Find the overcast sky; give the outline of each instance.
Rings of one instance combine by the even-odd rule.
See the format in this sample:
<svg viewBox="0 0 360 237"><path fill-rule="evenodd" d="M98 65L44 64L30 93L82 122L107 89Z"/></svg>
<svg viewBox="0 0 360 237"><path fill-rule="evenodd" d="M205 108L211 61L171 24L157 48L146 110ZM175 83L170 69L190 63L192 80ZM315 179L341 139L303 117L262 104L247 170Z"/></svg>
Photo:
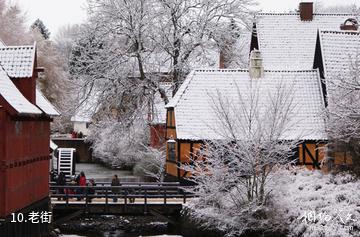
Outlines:
<svg viewBox="0 0 360 237"><path fill-rule="evenodd" d="M27 12L29 25L38 18L42 20L52 33L53 37L59 28L64 25L80 23L86 19L86 11L84 8L87 0L10 0L10 2L17 3L21 6L23 10ZM286 11L297 9L300 0L258 0L260 9L267 12L288 12ZM360 5L360 0L321 0L322 3L327 6L356 3L356 4Z"/></svg>

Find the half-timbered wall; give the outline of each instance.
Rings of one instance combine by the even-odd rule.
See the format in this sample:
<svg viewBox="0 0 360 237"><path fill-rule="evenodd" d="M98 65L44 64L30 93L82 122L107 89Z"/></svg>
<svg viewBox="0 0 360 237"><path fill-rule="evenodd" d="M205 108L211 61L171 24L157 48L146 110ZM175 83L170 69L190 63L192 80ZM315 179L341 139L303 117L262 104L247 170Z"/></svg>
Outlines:
<svg viewBox="0 0 360 237"><path fill-rule="evenodd" d="M336 151L338 152L334 152L333 157L334 155L334 165L352 165L353 163L352 158L350 152L344 152Z"/></svg>
<svg viewBox="0 0 360 237"><path fill-rule="evenodd" d="M299 145L298 152L298 156L300 165L304 165L309 169L324 169L324 171L328 171L328 167L323 167L322 168L321 163L325 157L326 153L325 149L326 143L307 142ZM337 151L335 152L331 152L327 155L334 158L333 163L335 166L342 165L350 165L352 164L352 160L351 156L349 152L341 152Z"/></svg>
<svg viewBox="0 0 360 237"><path fill-rule="evenodd" d="M167 140L171 138L176 141L175 146L175 157L171 158L169 154L169 148L167 145L166 158L166 170L167 174L180 178L191 175L180 168L181 164L190 162L190 159L197 149L200 149L201 142L188 141L177 140L176 132L175 119L175 114L173 109L168 109L167 113L166 134L166 138Z"/></svg>
<svg viewBox="0 0 360 237"><path fill-rule="evenodd" d="M301 144L300 144L298 148L298 156L300 165L304 165L309 169L321 169L321 162L325 157L325 152L324 147L325 149L325 145L324 143L310 142L305 142Z"/></svg>
<svg viewBox="0 0 360 237"><path fill-rule="evenodd" d="M178 140L176 136L175 115L173 109L169 109L167 113L167 121L166 138L168 139L172 138L176 141L175 146L175 156L171 160L169 156L168 145L167 148L167 154L166 171L169 175L180 178L187 177L191 175L190 173L186 172L180 168L181 164L190 162L193 157L201 147L203 141L196 141ZM325 148L326 144L323 142L307 141L300 144L295 155L294 159L298 159L300 165L305 165L309 170L317 169L321 169L321 163L325 156ZM340 164L349 163L351 159L348 154L338 153L340 154L336 154L335 164Z"/></svg>

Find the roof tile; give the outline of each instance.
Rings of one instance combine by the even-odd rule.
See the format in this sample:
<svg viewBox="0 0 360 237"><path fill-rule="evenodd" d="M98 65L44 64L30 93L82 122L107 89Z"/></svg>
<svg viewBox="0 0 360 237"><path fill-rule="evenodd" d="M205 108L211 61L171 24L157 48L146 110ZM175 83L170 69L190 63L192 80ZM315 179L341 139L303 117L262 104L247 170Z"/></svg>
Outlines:
<svg viewBox="0 0 360 237"><path fill-rule="evenodd" d="M35 46L0 46L0 63L10 78L28 78L32 77L35 54Z"/></svg>
<svg viewBox="0 0 360 237"><path fill-rule="evenodd" d="M353 18L356 16L349 14L314 14L313 21L300 21L300 14L287 14L261 13L256 16L256 28L258 36L259 49L262 53L264 61L264 68L269 70L274 69L312 69L316 42L317 33L318 29L325 29L336 30L340 29L340 25L348 18Z"/></svg>
<svg viewBox="0 0 360 237"><path fill-rule="evenodd" d="M42 113L36 106L29 102L17 88L13 83L4 70L0 67L0 94L16 111L20 114L42 114Z"/></svg>
<svg viewBox="0 0 360 237"><path fill-rule="evenodd" d="M320 81L317 70L301 71L265 71L265 78L257 79L250 79L248 71L242 70L196 70L189 75L175 96L167 106L169 108L174 107L176 120L176 130L178 139L192 140L221 139L223 136L217 132L223 130L214 110L212 97L219 92L234 104L238 103L238 92L245 96L251 86L255 83L258 87L261 95L259 105L262 110L270 103L266 96L275 92L279 83L285 83L286 86L292 85L294 90L294 97L296 108L293 115L290 119L293 126L283 135L282 139L321 140L327 138L325 131L325 124L320 114L324 108L323 98L321 90ZM239 130L238 137L243 137L243 133Z"/></svg>

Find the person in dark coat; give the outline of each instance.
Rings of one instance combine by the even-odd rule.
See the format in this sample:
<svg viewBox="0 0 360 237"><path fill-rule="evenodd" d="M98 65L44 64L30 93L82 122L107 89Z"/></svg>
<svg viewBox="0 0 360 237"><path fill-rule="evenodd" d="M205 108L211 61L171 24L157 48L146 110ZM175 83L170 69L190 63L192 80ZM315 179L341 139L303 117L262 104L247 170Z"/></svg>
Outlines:
<svg viewBox="0 0 360 237"><path fill-rule="evenodd" d="M66 184L66 178L64 173L62 172L60 172L56 181L56 185L59 186L65 186ZM65 188L58 188L57 193L60 194L65 194L64 189ZM60 200L60 197L57 199ZM65 199L65 197L62 198Z"/></svg>
<svg viewBox="0 0 360 237"><path fill-rule="evenodd" d="M87 193L89 195L94 195L95 193L95 189L93 188L97 185L96 184L94 179L90 179L89 183L86 185L88 186ZM87 197L87 202L90 202L91 204L91 202L93 198L94 197Z"/></svg>
<svg viewBox="0 0 360 237"><path fill-rule="evenodd" d="M112 179L111 186L120 186L120 182L117 175L115 174ZM120 190L118 189L120 188L112 188L112 192L114 195L118 194ZM113 198L113 202L117 202L117 198L118 199L115 195Z"/></svg>

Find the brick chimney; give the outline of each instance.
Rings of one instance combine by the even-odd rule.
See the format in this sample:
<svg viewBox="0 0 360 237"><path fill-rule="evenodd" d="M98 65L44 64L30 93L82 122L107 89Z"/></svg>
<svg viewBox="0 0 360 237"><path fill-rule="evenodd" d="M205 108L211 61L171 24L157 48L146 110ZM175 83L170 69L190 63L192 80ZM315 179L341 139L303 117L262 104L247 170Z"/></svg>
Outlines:
<svg viewBox="0 0 360 237"><path fill-rule="evenodd" d="M313 19L313 2L300 2L299 7L299 9L301 21L312 21Z"/></svg>
<svg viewBox="0 0 360 237"><path fill-rule="evenodd" d="M219 69L225 69L225 56L223 50L220 51L219 60Z"/></svg>
<svg viewBox="0 0 360 237"><path fill-rule="evenodd" d="M342 30L357 31L359 27L359 25L356 19L350 18L348 19L344 22L344 23L340 25L340 29Z"/></svg>

